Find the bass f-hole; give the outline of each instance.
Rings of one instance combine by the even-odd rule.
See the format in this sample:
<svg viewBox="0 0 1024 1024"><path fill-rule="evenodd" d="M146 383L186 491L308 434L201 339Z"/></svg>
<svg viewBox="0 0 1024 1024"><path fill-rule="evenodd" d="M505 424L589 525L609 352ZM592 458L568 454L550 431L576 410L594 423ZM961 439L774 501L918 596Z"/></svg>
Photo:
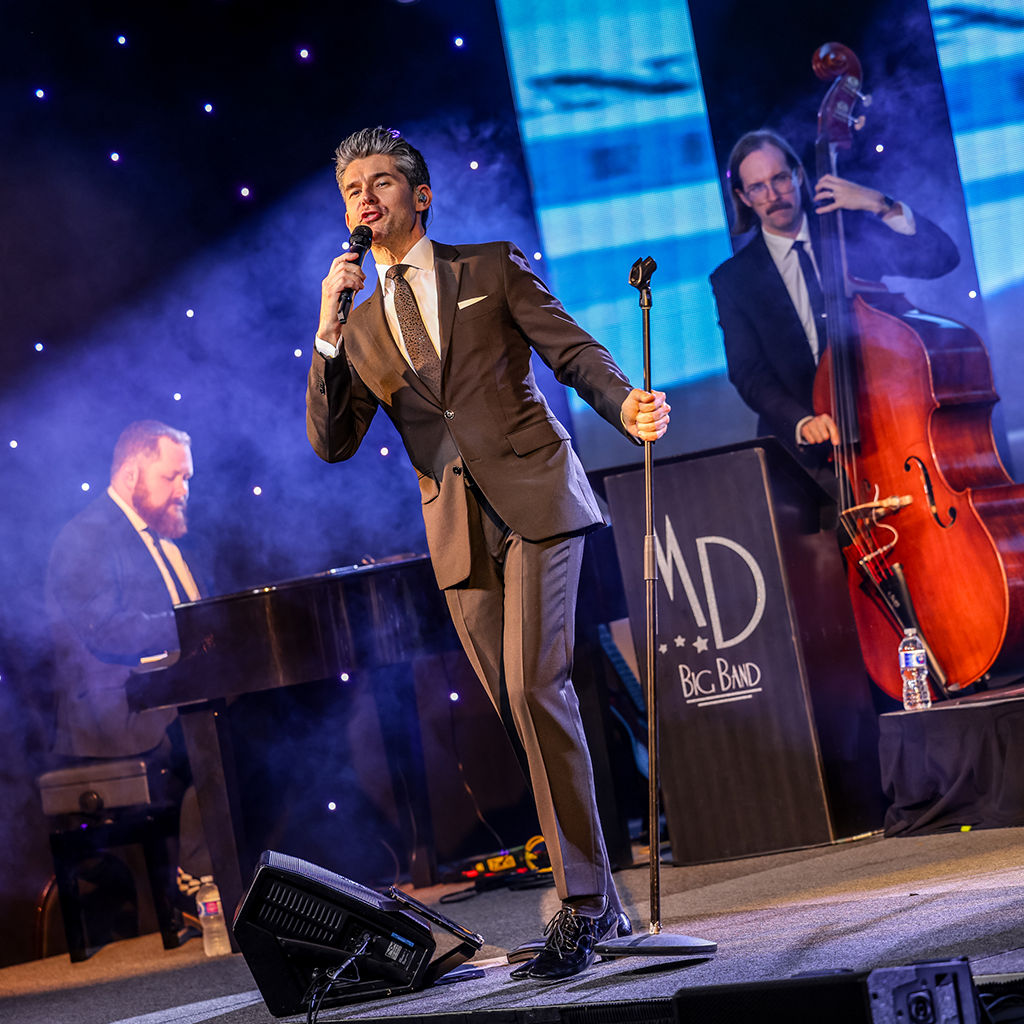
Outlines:
<svg viewBox="0 0 1024 1024"><path fill-rule="evenodd" d="M955 507L948 508L949 523L943 523L940 518L934 498L934 492L929 472L922 460L916 456L909 456L903 466L905 472L911 472L911 464L916 464L920 471L922 484L931 514L935 522L943 529L948 529L956 521L957 511Z"/></svg>

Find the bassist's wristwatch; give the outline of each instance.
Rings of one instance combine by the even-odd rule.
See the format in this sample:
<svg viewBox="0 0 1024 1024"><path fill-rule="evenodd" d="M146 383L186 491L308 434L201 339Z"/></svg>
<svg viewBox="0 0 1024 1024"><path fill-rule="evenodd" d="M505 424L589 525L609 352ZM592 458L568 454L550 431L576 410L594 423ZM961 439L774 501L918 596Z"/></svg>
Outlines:
<svg viewBox="0 0 1024 1024"><path fill-rule="evenodd" d="M896 205L894 200L889 195L883 194L882 198L885 208L876 215L880 217L885 217L894 207Z"/></svg>

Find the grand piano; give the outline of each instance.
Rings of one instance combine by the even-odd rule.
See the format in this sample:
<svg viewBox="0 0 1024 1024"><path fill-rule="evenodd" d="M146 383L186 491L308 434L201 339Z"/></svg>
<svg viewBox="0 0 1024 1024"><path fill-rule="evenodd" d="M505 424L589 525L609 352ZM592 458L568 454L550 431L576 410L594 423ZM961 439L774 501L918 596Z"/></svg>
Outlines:
<svg viewBox="0 0 1024 1024"><path fill-rule="evenodd" d="M461 648L427 555L375 564L334 569L312 576L175 606L180 649L139 668L126 686L131 710L178 707L214 873L228 914L233 914L255 867L245 842L226 705L231 698L295 684L360 675L369 680L382 729L389 771L408 798L401 823L413 885L420 887L437 882L437 869L422 741L413 715L395 713L396 709L415 707L414 679L417 663Z"/></svg>

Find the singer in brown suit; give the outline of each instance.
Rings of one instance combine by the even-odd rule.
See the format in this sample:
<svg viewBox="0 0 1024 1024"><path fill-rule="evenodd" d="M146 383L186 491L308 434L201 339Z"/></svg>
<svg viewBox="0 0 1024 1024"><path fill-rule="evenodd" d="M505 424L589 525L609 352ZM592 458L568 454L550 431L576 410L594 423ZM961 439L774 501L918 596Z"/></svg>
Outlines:
<svg viewBox="0 0 1024 1024"><path fill-rule="evenodd" d="M497 709L521 740L562 907L546 928L547 941L512 976L551 979L575 975L593 963L595 945L607 937L632 933L613 883L597 811L590 761L571 678L575 606L585 533L604 522L566 429L557 421L536 383L529 360L535 351L562 383L572 387L601 415L638 444L663 435L670 411L663 394L633 388L603 347L578 326L530 268L523 254L509 242L452 246L429 241L424 232L432 195L426 162L398 133L378 127L353 134L337 148L337 173L349 228L370 227L378 288L341 326L337 313L342 293L361 289L365 279L354 252L337 257L323 282L320 321L307 390L307 432L317 455L331 463L353 456L380 406L399 430L419 480L429 551L465 650Z"/></svg>

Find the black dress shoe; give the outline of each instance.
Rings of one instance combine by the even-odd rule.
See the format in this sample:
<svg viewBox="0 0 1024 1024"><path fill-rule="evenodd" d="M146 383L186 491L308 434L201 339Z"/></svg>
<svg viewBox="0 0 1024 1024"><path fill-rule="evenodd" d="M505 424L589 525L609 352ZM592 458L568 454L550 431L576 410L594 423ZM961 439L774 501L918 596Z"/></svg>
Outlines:
<svg viewBox="0 0 1024 1024"><path fill-rule="evenodd" d="M524 941L507 953L507 960L509 964L519 964L533 959L542 951L546 943L545 936ZM633 927L629 917L623 912L619 912L616 937L627 937L633 935ZM614 958L602 956L602 960L608 960Z"/></svg>
<svg viewBox="0 0 1024 1024"><path fill-rule="evenodd" d="M598 918L588 917L569 907L563 907L548 924L545 930L546 941L535 957L511 972L512 979L557 980L576 975L587 969L594 961L596 944L617 934L632 934L632 926L627 916L619 913L610 907ZM620 932L623 922L628 931Z"/></svg>

